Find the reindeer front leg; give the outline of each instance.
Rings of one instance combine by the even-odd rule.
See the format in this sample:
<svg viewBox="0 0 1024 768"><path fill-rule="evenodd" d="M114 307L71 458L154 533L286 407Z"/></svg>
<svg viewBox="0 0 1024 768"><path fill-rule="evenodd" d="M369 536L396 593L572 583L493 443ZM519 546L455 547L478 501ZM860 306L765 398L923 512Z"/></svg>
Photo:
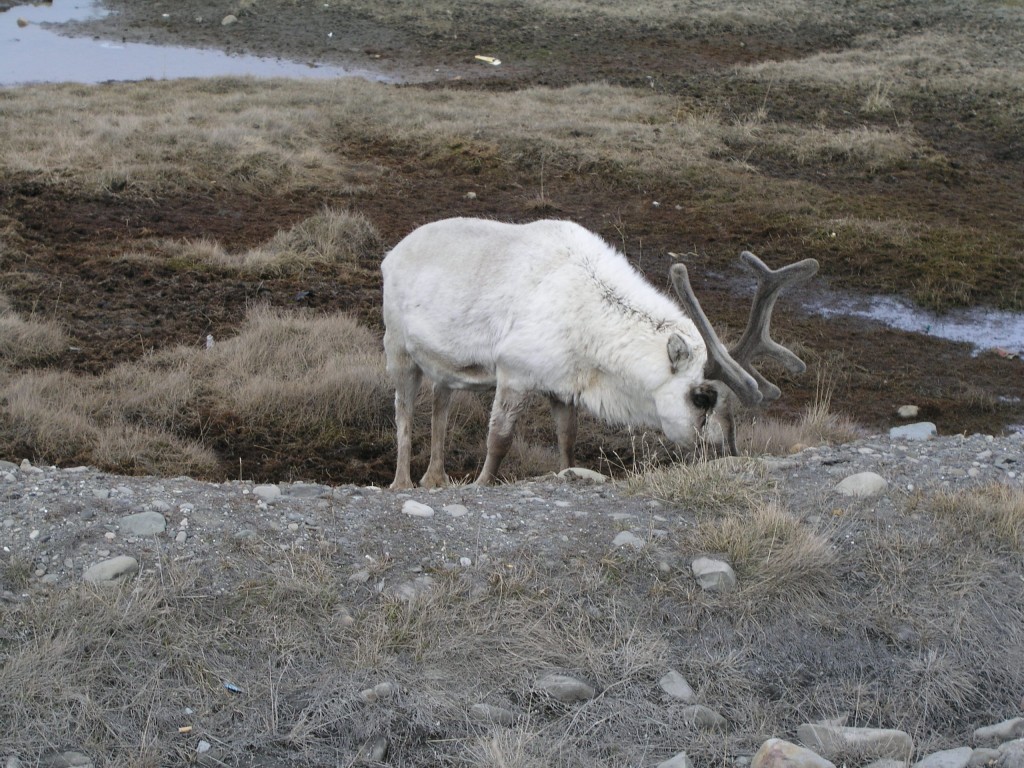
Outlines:
<svg viewBox="0 0 1024 768"><path fill-rule="evenodd" d="M426 472L420 481L421 486L427 488L443 487L450 483L444 467L445 459L445 443L452 391L448 386L434 382L432 389L431 444L430 461Z"/></svg>
<svg viewBox="0 0 1024 768"><path fill-rule="evenodd" d="M577 434L577 407L571 403L565 403L553 396L550 399L552 413L554 417L560 457L560 471L575 466L575 455L574 451Z"/></svg>
<svg viewBox="0 0 1024 768"><path fill-rule="evenodd" d="M496 479L498 469L512 442L515 422L525 405L526 393L510 388L499 381L492 406L487 441L487 454L483 469L474 484L479 485L488 485Z"/></svg>

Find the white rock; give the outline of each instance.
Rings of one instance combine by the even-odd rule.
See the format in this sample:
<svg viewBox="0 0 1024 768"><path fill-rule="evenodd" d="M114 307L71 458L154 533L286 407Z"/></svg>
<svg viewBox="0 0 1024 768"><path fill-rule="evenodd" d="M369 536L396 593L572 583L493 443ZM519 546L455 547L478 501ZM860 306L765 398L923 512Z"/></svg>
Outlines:
<svg viewBox="0 0 1024 768"><path fill-rule="evenodd" d="M897 439L921 441L930 439L937 436L937 429L934 423L928 422L920 422L912 424L891 428L888 436L892 439Z"/></svg>
<svg viewBox="0 0 1024 768"><path fill-rule="evenodd" d="M572 467L563 470L558 473L559 477L570 479L577 479L588 480L599 484L607 482L608 477L598 472L589 469L578 467Z"/></svg>
<svg viewBox="0 0 1024 768"><path fill-rule="evenodd" d="M885 492L888 486L888 482L875 472L862 472L847 477L836 486L835 490L839 493L846 496L864 498L877 496Z"/></svg>
<svg viewBox="0 0 1024 768"><path fill-rule="evenodd" d="M819 724L805 724L798 727L797 734L802 743L816 752L828 758L852 752L863 758L873 758L888 757L901 760L908 759L913 749L913 739L903 731L888 729L843 727Z"/></svg>
<svg viewBox="0 0 1024 768"><path fill-rule="evenodd" d="M951 749L940 751L927 755L913 764L913 768L966 768L971 758L973 751L972 747L960 747L962 748Z"/></svg>
<svg viewBox="0 0 1024 768"><path fill-rule="evenodd" d="M83 580L90 583L101 584L112 584L123 577L137 572L139 568L138 562L134 557L126 556L119 556L94 564L83 573Z"/></svg>
<svg viewBox="0 0 1024 768"><path fill-rule="evenodd" d="M917 417L919 413L919 409L918 406L912 405L903 405L898 407L896 412L898 417L902 419L912 419Z"/></svg>
<svg viewBox="0 0 1024 768"><path fill-rule="evenodd" d="M427 505L410 499L405 501L402 508L403 513L410 516L426 518L433 517L435 513L433 509Z"/></svg>
<svg viewBox="0 0 1024 768"><path fill-rule="evenodd" d="M671 670L658 681L661 688L667 695L687 703L693 703L696 698L695 692L684 677L677 670Z"/></svg>
<svg viewBox="0 0 1024 768"><path fill-rule="evenodd" d="M122 534L136 536L145 536L162 534L166 528L166 518L157 511L146 511L121 518L119 524Z"/></svg>
<svg viewBox="0 0 1024 768"><path fill-rule="evenodd" d="M776 738L766 740L752 759L751 768L836 768L833 763L808 749L784 740Z"/></svg>
<svg viewBox="0 0 1024 768"><path fill-rule="evenodd" d="M278 485L274 484L262 484L254 487L252 493L268 505L273 504L280 500L282 494Z"/></svg>
<svg viewBox="0 0 1024 768"><path fill-rule="evenodd" d="M646 546L646 542L641 538L630 531L622 531L613 538L613 546L618 547L628 546L638 550L642 549Z"/></svg>
<svg viewBox="0 0 1024 768"><path fill-rule="evenodd" d="M731 566L726 562L705 557L699 557L692 562L691 569L698 583L702 589L712 592L722 592L730 590L736 586L737 580L735 573Z"/></svg>
<svg viewBox="0 0 1024 768"><path fill-rule="evenodd" d="M536 687L561 702L570 703L592 699L596 694L595 688L573 677L557 674L550 674L537 681Z"/></svg>

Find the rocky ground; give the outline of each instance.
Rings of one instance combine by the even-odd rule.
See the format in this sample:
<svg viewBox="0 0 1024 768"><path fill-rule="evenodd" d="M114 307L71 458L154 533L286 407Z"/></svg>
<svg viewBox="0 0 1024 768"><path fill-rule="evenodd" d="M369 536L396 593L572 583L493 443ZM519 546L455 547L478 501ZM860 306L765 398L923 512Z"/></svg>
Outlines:
<svg viewBox="0 0 1024 768"><path fill-rule="evenodd" d="M377 595L408 602L430 595L442 574L455 574L485 591L495 569L512 568L521 559L544 563L546 583L554 585L581 560L600 563L618 549L640 553L667 579L692 580L705 589L728 589L730 567L664 546L695 524L695 511L682 504L627 494L621 484L606 483L582 470L579 476L549 477L488 488L463 486L431 491L398 492L354 485L210 483L188 479L109 476L89 468L36 467L27 462L0 462L0 540L8 564L0 600L16 623L19 608L88 581L104 589L127 581L140 587L160 581L169 564L204 573L222 593L239 589L239 553L322 551L327 546L344 572L345 600L356 607ZM978 435L909 440L879 434L846 445L807 449L790 457L752 460L769 475L780 502L807 527L829 538L834 548L857 547L873 528L912 530L922 522L907 501L914 496L1001 483L1024 487L1024 435L1001 437ZM904 766L916 747L910 734L886 729L849 728L843 721L803 724L795 734L778 734L754 754L736 756L735 765L833 765L855 753L861 766L882 758ZM962 768L986 765L1008 768L1024 767L1024 720L979 723L970 744L916 754L922 768ZM666 669L657 694L684 706L686 722L712 733L728 724L721 714L702 703L678 671ZM535 687L571 708L598 695L589 683L568 675L539 675ZM230 746L197 739L193 756L202 764L243 764ZM476 702L468 716L500 728L520 721L517 709ZM64 749L42 755L45 765L94 765L87 753ZM363 760L386 762L390 737L385 733L363 744ZM360 693L366 703L391 698L396 684L386 680ZM691 765L683 752L658 765L679 768ZM1024 578L1018 561L1016 574L1004 574L1011 585ZM13 756L6 766L28 765ZM751 471L746 461L735 472Z"/></svg>
<svg viewBox="0 0 1024 768"><path fill-rule="evenodd" d="M252 540L289 550L326 539L352 555L353 574L366 565L355 553L386 550L397 578L425 570L473 566L483 560L512 558L525 547L557 562L572 553L600 558L626 529L656 547L659 533L688 523L687 512L651 499L626 495L620 485L554 477L484 488L468 485L428 491L394 492L374 486L329 486L301 483L255 485L251 482L204 483L192 479L112 476L87 468L36 467L26 460L19 464L0 462L0 520L4 552L32 564L25 595L6 590L3 599L20 600L36 589L63 586L81 579L89 568L109 558L128 556L144 571L162 557L206 563L223 556L226 541ZM852 502L856 518L899 526L908 493L960 489L996 481L1024 487L1024 434L1008 436L953 436L921 441L876 436L840 446L810 448L787 458L763 458L787 507L808 524L822 526L833 506L852 504L836 488L842 480L872 472L886 481L886 488L867 491L868 500Z"/></svg>

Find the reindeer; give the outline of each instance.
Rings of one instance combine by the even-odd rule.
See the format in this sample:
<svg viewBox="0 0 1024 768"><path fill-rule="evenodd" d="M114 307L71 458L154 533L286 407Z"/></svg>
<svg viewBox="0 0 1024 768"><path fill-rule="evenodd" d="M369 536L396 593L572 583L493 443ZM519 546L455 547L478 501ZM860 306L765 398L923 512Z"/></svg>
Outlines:
<svg viewBox="0 0 1024 768"><path fill-rule="evenodd" d="M669 275L683 308L646 281L621 254L594 233L569 221L545 220L520 225L473 218L451 218L423 225L402 239L382 260L385 359L396 390L397 468L392 488L411 488L412 412L424 373L432 384L431 450L429 464L420 484L425 487L445 486L444 447L452 390L495 390L488 431L486 460L475 483L491 484L512 441L513 427L530 393L548 396L555 420L561 468L573 467L577 412L581 406L609 423L657 428L684 449L707 441L718 454L736 455L732 398L749 407L778 398L781 392L752 366L756 358L773 357L795 373L807 367L796 355L770 338L769 325L774 302L782 288L813 276L819 265L811 258L774 271L748 251L740 257L757 275L759 287L745 332L731 353L720 341L694 296L685 265L673 264Z"/></svg>

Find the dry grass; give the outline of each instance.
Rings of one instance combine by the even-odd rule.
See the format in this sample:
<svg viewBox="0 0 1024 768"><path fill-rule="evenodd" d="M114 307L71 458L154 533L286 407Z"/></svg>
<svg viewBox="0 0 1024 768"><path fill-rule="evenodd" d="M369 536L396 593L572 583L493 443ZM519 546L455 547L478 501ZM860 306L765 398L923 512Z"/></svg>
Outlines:
<svg viewBox="0 0 1024 768"><path fill-rule="evenodd" d="M946 492L928 500L925 505L952 538L959 542L968 541L973 545L992 550L1024 551L1024 490L1000 483L995 483L968 491Z"/></svg>
<svg viewBox="0 0 1024 768"><path fill-rule="evenodd" d="M627 493L645 495L677 504L701 514L715 515L734 510L748 511L767 499L771 492L771 481L760 462L741 458L730 458L687 463L677 463L671 466L649 468L632 474L623 482Z"/></svg>
<svg viewBox="0 0 1024 768"><path fill-rule="evenodd" d="M298 273L314 267L355 268L368 263L377 264L384 250L383 241L375 226L362 213L325 207L318 213L299 222L289 230L279 232L263 245L238 253L227 252L219 243L207 239L161 240L151 243L151 247L126 253L120 258L137 262L155 261L169 264L179 269L214 270L255 277L271 277Z"/></svg>
<svg viewBox="0 0 1024 768"><path fill-rule="evenodd" d="M6 297L0 293L0 366L18 367L41 363L55 358L67 350L69 343L69 338L61 326L53 320L24 318L12 310Z"/></svg>
<svg viewBox="0 0 1024 768"><path fill-rule="evenodd" d="M222 476L226 469L214 452L214 443L222 433L245 434L286 450L299 445L305 450L335 450L356 439L382 440L391 423L390 389L377 336L344 315L304 317L256 307L235 337L216 341L212 349L179 348L124 364L96 377L59 372L25 373L1 384L0 393L6 404L6 417L0 424L5 452L61 465L85 463L109 470L135 474Z"/></svg>

